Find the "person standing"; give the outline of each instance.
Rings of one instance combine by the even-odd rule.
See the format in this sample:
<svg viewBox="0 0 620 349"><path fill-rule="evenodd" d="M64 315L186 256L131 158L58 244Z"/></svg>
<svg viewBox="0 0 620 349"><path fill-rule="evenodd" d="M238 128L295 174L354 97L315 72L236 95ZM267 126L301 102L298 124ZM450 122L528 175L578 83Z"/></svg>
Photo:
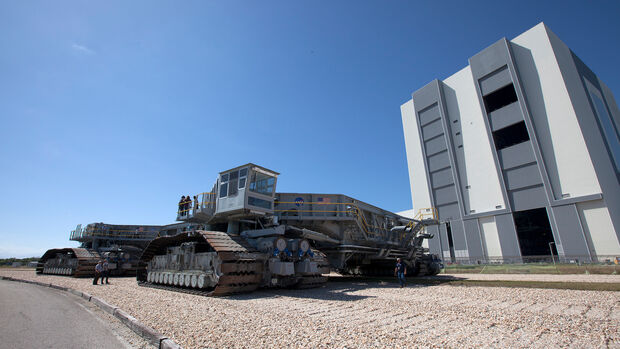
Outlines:
<svg viewBox="0 0 620 349"><path fill-rule="evenodd" d="M102 274L103 270L103 264L101 260L99 260L95 267L95 277L94 275L93 285L97 285L98 281Z"/></svg>
<svg viewBox="0 0 620 349"><path fill-rule="evenodd" d="M102 265L103 269L101 280L101 284L103 284L105 279L105 283L108 284L109 284L109 279L108 281L109 273L109 266L107 258L106 260L105 259Z"/></svg>
<svg viewBox="0 0 620 349"><path fill-rule="evenodd" d="M191 208L192 199L191 198L189 195L187 195L185 201L184 209L185 211L184 215L189 215L189 212Z"/></svg>
<svg viewBox="0 0 620 349"><path fill-rule="evenodd" d="M397 276L400 284L400 286L402 289L405 285L405 276L407 271L406 266L403 262L402 264L401 258L397 258L397 261L395 269L395 276Z"/></svg>
<svg viewBox="0 0 620 349"><path fill-rule="evenodd" d="M182 196L181 200L179 202L179 216L183 216L184 214L184 208L185 200L185 196Z"/></svg>

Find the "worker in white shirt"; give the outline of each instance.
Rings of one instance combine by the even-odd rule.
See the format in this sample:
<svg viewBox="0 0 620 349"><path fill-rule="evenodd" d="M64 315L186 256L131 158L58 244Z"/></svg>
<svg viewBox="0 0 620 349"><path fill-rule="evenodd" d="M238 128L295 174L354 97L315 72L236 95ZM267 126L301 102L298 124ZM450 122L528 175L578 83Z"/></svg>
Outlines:
<svg viewBox="0 0 620 349"><path fill-rule="evenodd" d="M97 285L99 278L101 277L104 270L103 267L103 261L100 260L95 267L95 277L94 275L93 285ZM102 282L103 284L103 279Z"/></svg>

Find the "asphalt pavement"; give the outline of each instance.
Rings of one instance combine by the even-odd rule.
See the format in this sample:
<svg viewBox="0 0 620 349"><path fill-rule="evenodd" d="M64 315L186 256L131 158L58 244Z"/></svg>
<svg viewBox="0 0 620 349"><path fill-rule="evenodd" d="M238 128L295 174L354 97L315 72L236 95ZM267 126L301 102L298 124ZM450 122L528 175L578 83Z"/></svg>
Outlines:
<svg viewBox="0 0 620 349"><path fill-rule="evenodd" d="M133 348L130 344L117 334L111 325L102 320L88 304L80 298L55 289L29 284L0 280L0 348L113 348Z"/></svg>

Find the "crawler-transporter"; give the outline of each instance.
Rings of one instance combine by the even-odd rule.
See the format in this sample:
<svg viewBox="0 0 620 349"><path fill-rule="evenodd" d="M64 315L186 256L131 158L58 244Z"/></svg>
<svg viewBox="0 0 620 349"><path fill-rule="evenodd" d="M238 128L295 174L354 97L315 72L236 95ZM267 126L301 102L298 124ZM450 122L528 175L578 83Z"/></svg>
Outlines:
<svg viewBox="0 0 620 349"><path fill-rule="evenodd" d="M176 220L192 224L198 228L172 236L162 236L151 241L140 258L137 271L137 280L140 285L208 295L222 295L252 291L260 287L316 287L324 284L330 271L359 275L393 275L396 258L400 257L408 265L409 275L436 275L440 269L440 260L422 246L424 240L433 237L425 232L424 226L438 224L433 209L423 210L416 219L409 219L344 195L336 194L276 193L278 173L254 164L247 164L221 173L211 191L194 196L193 200L179 204Z"/></svg>
<svg viewBox="0 0 620 349"><path fill-rule="evenodd" d="M89 277L94 275L97 262L104 259L108 261L109 270L111 275L135 275L137 262L143 250L151 240L158 236L161 226L114 225L101 223L88 224L84 229L80 224L70 235L70 240L81 242L81 246L76 248L59 248L47 250L39 260L36 269L37 274L52 274L79 277Z"/></svg>

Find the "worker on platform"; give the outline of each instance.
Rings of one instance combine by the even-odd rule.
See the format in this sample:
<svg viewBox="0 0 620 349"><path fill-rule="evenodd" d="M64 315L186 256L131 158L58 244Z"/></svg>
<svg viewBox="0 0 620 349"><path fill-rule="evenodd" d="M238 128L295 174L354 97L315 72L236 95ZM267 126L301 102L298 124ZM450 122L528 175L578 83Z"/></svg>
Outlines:
<svg viewBox="0 0 620 349"><path fill-rule="evenodd" d="M188 215L191 208L192 199L191 199L190 195L187 195L186 198L185 203L184 207L185 205L184 211L185 209L185 215Z"/></svg>
<svg viewBox="0 0 620 349"><path fill-rule="evenodd" d="M199 204L198 195L195 195L194 198L194 212L196 212L199 208Z"/></svg>
<svg viewBox="0 0 620 349"><path fill-rule="evenodd" d="M395 269L395 276L397 276L400 284L400 286L402 289L405 285L405 276L407 271L406 266L403 262L402 264L401 258L397 258L397 261Z"/></svg>
<svg viewBox="0 0 620 349"><path fill-rule="evenodd" d="M103 262L100 260L99 260L95 267L95 274L93 282L93 285L97 285L98 283L98 281L102 274L103 270Z"/></svg>
<svg viewBox="0 0 620 349"><path fill-rule="evenodd" d="M185 200L185 196L182 196L182 197L179 202L179 215L182 216L184 215L184 208Z"/></svg>

